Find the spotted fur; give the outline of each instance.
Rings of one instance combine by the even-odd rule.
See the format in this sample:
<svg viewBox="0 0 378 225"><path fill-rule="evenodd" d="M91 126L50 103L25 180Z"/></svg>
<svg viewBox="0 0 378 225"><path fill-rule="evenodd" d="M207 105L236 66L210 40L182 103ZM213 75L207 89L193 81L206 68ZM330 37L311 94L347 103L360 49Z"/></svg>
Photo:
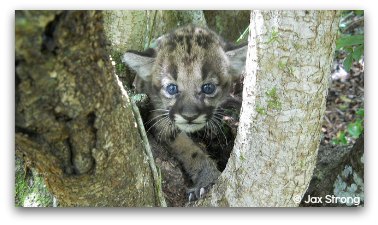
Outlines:
<svg viewBox="0 0 378 225"><path fill-rule="evenodd" d="M137 91L148 94L154 107L148 122L158 140L169 144L174 155L183 165L185 170L189 175L194 185L188 192L191 199L201 198L209 186L215 182L220 173L215 164L199 147L190 137L191 133L206 129L214 129L219 122L215 121L218 108L225 100L229 94L232 85L241 73L245 66L247 46L233 48L225 42L214 32L208 29L189 25L159 38L156 49L150 49L143 53L132 51L125 53L123 59L126 64L137 73L135 84Z"/></svg>

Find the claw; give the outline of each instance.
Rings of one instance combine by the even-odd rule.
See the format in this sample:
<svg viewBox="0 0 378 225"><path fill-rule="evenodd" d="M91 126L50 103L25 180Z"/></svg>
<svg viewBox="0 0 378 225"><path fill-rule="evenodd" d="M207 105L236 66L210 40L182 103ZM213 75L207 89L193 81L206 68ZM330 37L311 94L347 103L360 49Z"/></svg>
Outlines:
<svg viewBox="0 0 378 225"><path fill-rule="evenodd" d="M200 190L200 198L203 198L205 194L205 188L202 187Z"/></svg>
<svg viewBox="0 0 378 225"><path fill-rule="evenodd" d="M189 196L189 202L194 201L195 198L193 193L190 193Z"/></svg>

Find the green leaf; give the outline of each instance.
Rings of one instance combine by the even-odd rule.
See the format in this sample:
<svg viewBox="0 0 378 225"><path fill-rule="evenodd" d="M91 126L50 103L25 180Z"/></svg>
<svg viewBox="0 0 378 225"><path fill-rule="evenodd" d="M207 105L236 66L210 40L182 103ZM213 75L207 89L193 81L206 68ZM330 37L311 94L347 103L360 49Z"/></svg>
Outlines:
<svg viewBox="0 0 378 225"><path fill-rule="evenodd" d="M352 46L347 46L343 47L343 50L348 54L352 54L354 49L354 47Z"/></svg>
<svg viewBox="0 0 378 225"><path fill-rule="evenodd" d="M249 29L249 25L239 37L236 41L236 43L237 43L244 39L245 35L248 34Z"/></svg>
<svg viewBox="0 0 378 225"><path fill-rule="evenodd" d="M348 55L345 59L343 63L345 71L348 72L349 72L353 62L353 56L352 54L348 54Z"/></svg>
<svg viewBox="0 0 378 225"><path fill-rule="evenodd" d="M332 144L335 145L346 145L347 143L347 141L346 136L344 131L339 131L336 136L336 138L335 136L332 140Z"/></svg>
<svg viewBox="0 0 378 225"><path fill-rule="evenodd" d="M343 103L345 104L341 104L340 103L339 108L341 111L345 111L345 110L349 109L349 103Z"/></svg>
<svg viewBox="0 0 378 225"><path fill-rule="evenodd" d="M364 47L365 46L362 45L358 46L354 49L353 54L353 59L357 61L360 60L364 52Z"/></svg>
<svg viewBox="0 0 378 225"><path fill-rule="evenodd" d="M337 136L338 136L339 142L342 144L346 145L347 143L347 141L346 136L344 131L340 131Z"/></svg>
<svg viewBox="0 0 378 225"><path fill-rule="evenodd" d="M364 14L364 10L354 10L355 15L359 15L357 16L362 15Z"/></svg>
<svg viewBox="0 0 378 225"><path fill-rule="evenodd" d="M333 144L331 145L338 145L339 144L339 140L335 138L333 138L331 143Z"/></svg>
<svg viewBox="0 0 378 225"><path fill-rule="evenodd" d="M341 100L344 102L349 103L353 101L350 99L345 95L341 95L340 97L340 101Z"/></svg>
<svg viewBox="0 0 378 225"><path fill-rule="evenodd" d="M356 112L356 116L357 115L363 118L364 116L364 109L363 108L359 108Z"/></svg>
<svg viewBox="0 0 378 225"><path fill-rule="evenodd" d="M364 35L354 35L352 36L347 36L339 38L336 42L336 49L338 49L349 46L359 45L363 45L364 43Z"/></svg>
<svg viewBox="0 0 378 225"><path fill-rule="evenodd" d="M263 107L259 106L256 106L256 111L260 114L262 115L266 115L266 111Z"/></svg>
<svg viewBox="0 0 378 225"><path fill-rule="evenodd" d="M266 95L272 98L276 98L277 96L276 90L277 92L276 87L273 87L270 91L266 92Z"/></svg>
<svg viewBox="0 0 378 225"><path fill-rule="evenodd" d="M357 120L356 122L348 124L348 129L347 129L349 134L354 138L358 138L362 132L363 131L362 122L361 120Z"/></svg>

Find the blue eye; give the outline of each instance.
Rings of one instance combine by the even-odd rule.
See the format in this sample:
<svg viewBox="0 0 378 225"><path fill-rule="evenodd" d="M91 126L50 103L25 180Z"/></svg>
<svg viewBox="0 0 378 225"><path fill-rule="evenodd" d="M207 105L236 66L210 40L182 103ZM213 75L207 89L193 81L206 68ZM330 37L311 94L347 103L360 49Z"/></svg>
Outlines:
<svg viewBox="0 0 378 225"><path fill-rule="evenodd" d="M203 85L202 86L201 91L204 93L209 95L214 93L216 88L216 86L212 83L208 83Z"/></svg>
<svg viewBox="0 0 378 225"><path fill-rule="evenodd" d="M177 85L173 84L168 84L170 85L166 86L166 90L168 94L173 95L177 94L178 93L178 89Z"/></svg>

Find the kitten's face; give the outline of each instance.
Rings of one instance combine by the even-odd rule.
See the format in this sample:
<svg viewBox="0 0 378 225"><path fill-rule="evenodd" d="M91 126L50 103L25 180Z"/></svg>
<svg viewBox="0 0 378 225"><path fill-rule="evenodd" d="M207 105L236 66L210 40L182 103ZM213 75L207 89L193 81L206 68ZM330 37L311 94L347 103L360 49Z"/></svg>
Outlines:
<svg viewBox="0 0 378 225"><path fill-rule="evenodd" d="M177 30L160 38L158 47L155 51L155 57L148 57L140 55L136 53L126 53L124 57L124 61L137 72L142 91L148 94L152 101L156 110L154 114L158 125L160 120L163 130L167 123L171 126L185 132L190 133L200 130L207 125L214 126L211 122L219 106L229 94L230 87L238 72L244 69L246 51L246 47L226 52L225 45L215 33L209 30L192 26L188 26Z"/></svg>

